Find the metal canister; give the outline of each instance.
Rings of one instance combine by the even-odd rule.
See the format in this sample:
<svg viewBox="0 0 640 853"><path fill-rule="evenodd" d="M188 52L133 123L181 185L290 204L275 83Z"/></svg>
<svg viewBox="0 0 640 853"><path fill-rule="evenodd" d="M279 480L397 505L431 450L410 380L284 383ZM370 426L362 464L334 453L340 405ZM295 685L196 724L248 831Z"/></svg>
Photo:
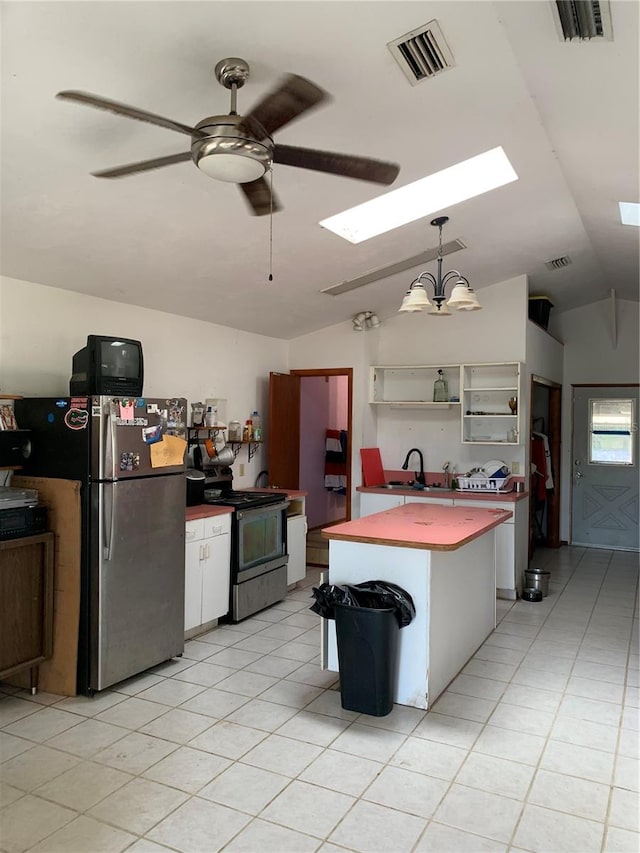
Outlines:
<svg viewBox="0 0 640 853"><path fill-rule="evenodd" d="M544 597L548 596L549 591L550 571L539 568L532 568L525 570L525 588L539 589Z"/></svg>

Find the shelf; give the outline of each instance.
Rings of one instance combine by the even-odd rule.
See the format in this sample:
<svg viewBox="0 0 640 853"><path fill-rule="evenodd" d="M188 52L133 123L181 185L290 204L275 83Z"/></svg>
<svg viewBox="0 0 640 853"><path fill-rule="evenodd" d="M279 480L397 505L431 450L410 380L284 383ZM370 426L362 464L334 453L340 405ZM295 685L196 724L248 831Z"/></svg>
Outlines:
<svg viewBox="0 0 640 853"><path fill-rule="evenodd" d="M462 391L469 392L504 392L517 393L518 389L517 387L503 386L493 386L491 387L465 387Z"/></svg>
<svg viewBox="0 0 640 853"><path fill-rule="evenodd" d="M241 448L244 444L248 446L248 461L251 461L258 449L258 446L263 443L262 439L258 440L253 440L231 441L227 442L228 445L232 447L234 454L234 458L237 458Z"/></svg>
<svg viewBox="0 0 640 853"><path fill-rule="evenodd" d="M469 419L483 418L487 419L502 418L517 418L517 414L494 414L486 413L482 414L478 413L479 414L466 414L462 417Z"/></svg>

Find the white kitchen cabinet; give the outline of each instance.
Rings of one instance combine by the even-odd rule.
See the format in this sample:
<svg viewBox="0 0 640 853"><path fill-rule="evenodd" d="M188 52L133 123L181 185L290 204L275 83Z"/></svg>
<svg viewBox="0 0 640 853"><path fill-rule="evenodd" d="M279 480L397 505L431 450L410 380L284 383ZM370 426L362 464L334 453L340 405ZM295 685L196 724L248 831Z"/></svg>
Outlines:
<svg viewBox="0 0 640 853"><path fill-rule="evenodd" d="M520 363L467 364L462 366L462 442L466 444L502 444L517 445L519 441L519 420L518 407L520 392Z"/></svg>
<svg viewBox="0 0 640 853"><path fill-rule="evenodd" d="M404 500L405 504L413 502L420 502L448 506L454 506L454 498L452 497L448 498L440 497L431 493L421 494L420 490L416 490L416 495L406 495Z"/></svg>
<svg viewBox="0 0 640 853"><path fill-rule="evenodd" d="M404 496L390 491L389 494L371 493L360 493L360 517L361 517L404 505Z"/></svg>
<svg viewBox="0 0 640 853"><path fill-rule="evenodd" d="M185 532L186 545L185 564L185 636L189 637L215 626L217 620L229 612L230 575L230 542L231 514L225 514L187 521Z"/></svg>
<svg viewBox="0 0 640 853"><path fill-rule="evenodd" d="M454 502L456 506L465 506L489 509L490 508L511 511L514 516L496 527L496 585L498 598L515 599L522 588L522 577L527 566L528 552L528 529L527 524L528 514L527 509L528 501L522 500L515 502L487 501L471 500L461 495L456 497Z"/></svg>
<svg viewBox="0 0 640 853"><path fill-rule="evenodd" d="M460 399L460 365L439 365L430 366L376 366L371 368L370 379L370 403L396 406L446 408L459 405ZM434 382L439 378L438 370L444 370L444 377L447 381L449 400L452 396L458 398L455 402L433 403Z"/></svg>

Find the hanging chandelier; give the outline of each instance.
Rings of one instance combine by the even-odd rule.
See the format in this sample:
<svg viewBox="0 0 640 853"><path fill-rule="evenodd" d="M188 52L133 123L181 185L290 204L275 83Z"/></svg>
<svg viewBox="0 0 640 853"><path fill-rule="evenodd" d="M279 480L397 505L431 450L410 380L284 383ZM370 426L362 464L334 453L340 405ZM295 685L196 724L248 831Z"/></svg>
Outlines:
<svg viewBox="0 0 640 853"><path fill-rule="evenodd" d="M429 307L429 315L448 316L452 315L449 308L455 308L462 311L469 311L478 310L482 308L473 289L470 285L468 279L454 269L442 275L442 227L450 220L446 215L431 220L431 225L439 228L439 243L437 259L437 277L430 272L424 271L413 281L406 293L398 312L417 312ZM455 280L449 299L446 298L445 285ZM427 281L433 288L433 294L430 301L424 285Z"/></svg>

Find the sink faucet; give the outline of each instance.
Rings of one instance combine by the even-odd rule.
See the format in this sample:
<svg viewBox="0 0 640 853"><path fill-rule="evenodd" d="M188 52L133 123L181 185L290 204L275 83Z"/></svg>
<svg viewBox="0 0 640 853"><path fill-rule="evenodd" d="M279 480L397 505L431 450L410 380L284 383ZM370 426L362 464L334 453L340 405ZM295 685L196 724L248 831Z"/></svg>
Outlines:
<svg viewBox="0 0 640 853"><path fill-rule="evenodd" d="M415 473L416 480L420 485L425 485L425 480L423 455L419 448L411 448L408 452L402 465L402 470L408 470L408 465L411 454L415 452L418 454L420 462L420 467L419 471Z"/></svg>

